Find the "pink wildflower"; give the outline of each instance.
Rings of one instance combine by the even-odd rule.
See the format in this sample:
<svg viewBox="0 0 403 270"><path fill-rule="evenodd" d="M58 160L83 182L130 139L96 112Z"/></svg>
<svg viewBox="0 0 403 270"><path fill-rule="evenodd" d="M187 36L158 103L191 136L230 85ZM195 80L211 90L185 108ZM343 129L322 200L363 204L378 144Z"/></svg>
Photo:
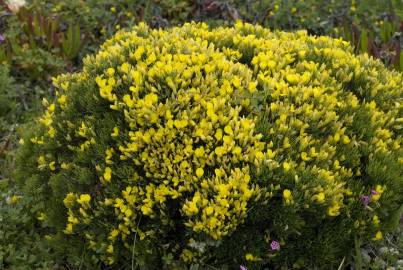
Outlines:
<svg viewBox="0 0 403 270"><path fill-rule="evenodd" d="M271 243L271 245L270 245L272 250L275 251L273 250L278 250L280 249L280 245L278 241L273 240Z"/></svg>

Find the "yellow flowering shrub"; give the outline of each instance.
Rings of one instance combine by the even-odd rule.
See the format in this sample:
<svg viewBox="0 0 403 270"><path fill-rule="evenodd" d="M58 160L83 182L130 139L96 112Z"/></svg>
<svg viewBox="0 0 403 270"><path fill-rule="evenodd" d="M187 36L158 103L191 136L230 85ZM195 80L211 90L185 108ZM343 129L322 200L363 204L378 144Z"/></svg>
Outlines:
<svg viewBox="0 0 403 270"><path fill-rule="evenodd" d="M58 94L53 102L44 100L45 111L26 133L19 152L17 179L34 198L35 210L48 231L46 236L60 247L68 244L72 254L66 254L68 261L86 251L88 267L95 263L117 267L132 264L154 267L197 264L236 267L243 263L259 269L266 266L288 264L300 269L309 265L326 268L349 255L358 241L376 241L392 226L402 198L401 115L402 76L365 55L354 56L348 43L338 39L310 36L303 31L294 33L274 32L259 26L237 23L234 27L210 29L206 24L189 23L184 26L155 31L142 23L130 31L121 31L105 43L96 55L85 58L82 70L72 74L61 75L53 80Z"/></svg>

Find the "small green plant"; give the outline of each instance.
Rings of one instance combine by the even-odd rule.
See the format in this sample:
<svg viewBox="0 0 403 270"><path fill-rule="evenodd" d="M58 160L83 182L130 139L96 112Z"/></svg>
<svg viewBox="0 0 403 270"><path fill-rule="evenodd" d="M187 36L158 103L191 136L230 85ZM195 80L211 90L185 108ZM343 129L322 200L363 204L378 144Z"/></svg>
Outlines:
<svg viewBox="0 0 403 270"><path fill-rule="evenodd" d="M72 63L78 56L83 45L83 36L80 30L80 26L76 24L66 26L66 31L63 30L63 26L55 17L46 17L31 8L21 7L16 16L9 17L6 22L9 26L8 30L3 36L4 39L0 45L0 60L7 63L11 66L13 73L19 73L17 77L23 76L29 78L31 82L48 81L52 75L60 72L67 67L71 67ZM43 83L38 83L43 86Z"/></svg>
<svg viewBox="0 0 403 270"><path fill-rule="evenodd" d="M83 42L83 38L81 34L80 27L78 24L72 24L67 27L66 33L64 33L60 27L60 23L57 18L50 17L46 18L38 13L32 13L32 9L21 8L18 13L18 17L28 41L31 47L35 47L39 46L45 48L50 51L60 48L60 53L69 60L71 60L77 57Z"/></svg>
<svg viewBox="0 0 403 270"><path fill-rule="evenodd" d="M23 270L36 269L55 269L56 264L49 258L50 249L47 245L41 238L40 231L42 230L38 224L30 206L31 200L20 195L10 184L12 182L0 177L0 269L19 269Z"/></svg>
<svg viewBox="0 0 403 270"><path fill-rule="evenodd" d="M63 55L69 59L73 59L77 57L80 51L81 47L81 35L80 26L78 25L70 25L65 36L64 33L61 37L62 43L62 47Z"/></svg>

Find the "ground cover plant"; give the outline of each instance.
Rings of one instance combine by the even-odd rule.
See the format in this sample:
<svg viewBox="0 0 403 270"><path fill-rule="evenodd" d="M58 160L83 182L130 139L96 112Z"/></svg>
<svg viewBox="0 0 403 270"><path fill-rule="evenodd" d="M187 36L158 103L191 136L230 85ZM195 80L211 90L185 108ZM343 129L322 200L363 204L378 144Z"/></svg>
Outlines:
<svg viewBox="0 0 403 270"><path fill-rule="evenodd" d="M310 36L304 31L286 33L238 22L234 27L210 27L202 23L155 30L142 23L129 31L121 31L104 43L98 53L84 58L82 70L55 78L56 98L52 101L44 100L45 111L37 120L26 127L18 154L15 178L23 191L29 198L42 227L40 235L48 241L53 251L62 262L90 269L108 266L112 268L173 269L202 268L235 269L243 265L250 269L281 268L335 268L351 262L361 246L381 240L385 234L398 226L402 205L401 114L402 76L367 55L355 55L349 43L340 39Z"/></svg>

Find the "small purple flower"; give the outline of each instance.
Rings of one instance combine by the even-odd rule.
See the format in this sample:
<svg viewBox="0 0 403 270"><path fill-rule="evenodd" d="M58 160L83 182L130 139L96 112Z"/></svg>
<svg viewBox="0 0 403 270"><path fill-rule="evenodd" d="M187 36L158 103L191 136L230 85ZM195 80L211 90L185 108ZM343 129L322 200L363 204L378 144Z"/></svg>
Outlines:
<svg viewBox="0 0 403 270"><path fill-rule="evenodd" d="M362 195L364 196L361 196L361 199L364 205L367 206L369 203L371 199L370 196L366 195Z"/></svg>
<svg viewBox="0 0 403 270"><path fill-rule="evenodd" d="M373 189L372 189L371 190L371 195L375 195L379 193L375 190Z"/></svg>
<svg viewBox="0 0 403 270"><path fill-rule="evenodd" d="M244 266L240 265L240 270L249 270Z"/></svg>
<svg viewBox="0 0 403 270"><path fill-rule="evenodd" d="M273 240L270 245L271 246L271 250L275 251L273 250L278 250L280 249L280 245L278 241Z"/></svg>
<svg viewBox="0 0 403 270"><path fill-rule="evenodd" d="M0 44L5 41L5 37L1 34L0 35Z"/></svg>

